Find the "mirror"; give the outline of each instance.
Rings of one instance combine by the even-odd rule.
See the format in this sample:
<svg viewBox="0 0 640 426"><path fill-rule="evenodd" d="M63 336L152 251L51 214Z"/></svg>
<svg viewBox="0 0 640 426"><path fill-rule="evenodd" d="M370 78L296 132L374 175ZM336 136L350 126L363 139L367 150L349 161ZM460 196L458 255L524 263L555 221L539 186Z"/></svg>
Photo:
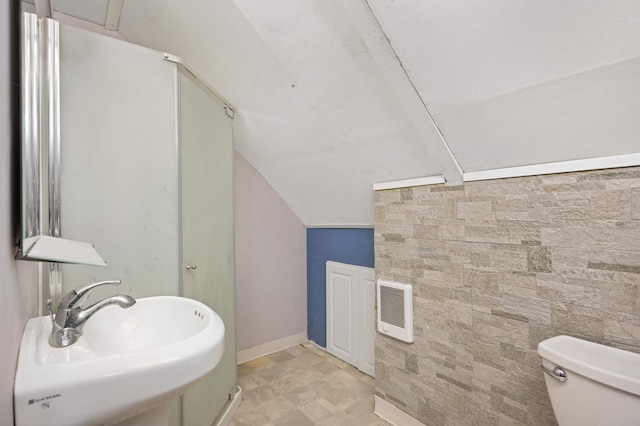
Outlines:
<svg viewBox="0 0 640 426"><path fill-rule="evenodd" d="M35 14L23 13L22 38L22 73L21 78L22 104L21 155L21 227L19 247L17 259L81 264L106 267L106 263L90 243L61 239L60 218L60 192L59 177L60 173L59 60L59 27L57 22L47 18L38 18Z"/></svg>

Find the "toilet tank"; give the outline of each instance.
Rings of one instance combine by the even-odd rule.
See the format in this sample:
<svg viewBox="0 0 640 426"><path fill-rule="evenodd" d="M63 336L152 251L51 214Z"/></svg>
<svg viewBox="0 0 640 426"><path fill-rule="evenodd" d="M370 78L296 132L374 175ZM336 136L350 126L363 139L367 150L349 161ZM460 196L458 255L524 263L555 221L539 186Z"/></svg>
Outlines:
<svg viewBox="0 0 640 426"><path fill-rule="evenodd" d="M557 336L541 342L538 346L538 353L543 359L542 366L550 372L558 366L566 372L567 381L561 382L551 374L544 374L548 392L556 418L560 426L607 426L611 425L622 426L640 425L640 354L634 353L568 336Z"/></svg>

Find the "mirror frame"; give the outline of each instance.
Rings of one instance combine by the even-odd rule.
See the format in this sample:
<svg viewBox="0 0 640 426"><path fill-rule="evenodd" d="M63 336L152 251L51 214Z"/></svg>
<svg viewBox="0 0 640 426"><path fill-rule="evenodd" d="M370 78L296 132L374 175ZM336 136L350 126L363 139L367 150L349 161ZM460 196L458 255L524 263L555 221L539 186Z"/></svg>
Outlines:
<svg viewBox="0 0 640 426"><path fill-rule="evenodd" d="M35 14L23 13L22 38L22 73L21 77L22 99L21 158L21 225L19 246L16 258L20 260L37 260L60 263L71 263L98 266L106 266L106 262L101 258L92 245L88 243L61 238L60 204L60 77L59 23L48 18L38 18ZM52 266L52 272L58 268Z"/></svg>

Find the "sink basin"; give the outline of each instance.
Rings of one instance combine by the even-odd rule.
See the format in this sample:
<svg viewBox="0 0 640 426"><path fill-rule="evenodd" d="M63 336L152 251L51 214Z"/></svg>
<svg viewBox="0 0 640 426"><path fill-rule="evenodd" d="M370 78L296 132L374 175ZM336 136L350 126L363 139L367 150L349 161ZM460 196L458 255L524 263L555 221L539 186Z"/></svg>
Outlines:
<svg viewBox="0 0 640 426"><path fill-rule="evenodd" d="M56 348L49 346L48 339L52 327L49 316L31 319L26 325L21 342L14 391L16 425L90 425L113 424L167 402L185 391L189 386L214 368L221 359L224 349L224 324L220 317L206 305L192 299L168 296L140 298L135 305L126 309L111 305L96 313L85 325L80 339L70 347Z"/></svg>

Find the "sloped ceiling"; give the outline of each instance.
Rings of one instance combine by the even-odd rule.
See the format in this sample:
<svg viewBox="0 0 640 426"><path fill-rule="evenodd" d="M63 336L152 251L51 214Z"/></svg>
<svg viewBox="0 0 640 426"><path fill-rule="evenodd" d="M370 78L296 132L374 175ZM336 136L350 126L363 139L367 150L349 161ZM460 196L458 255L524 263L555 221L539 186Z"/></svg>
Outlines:
<svg viewBox="0 0 640 426"><path fill-rule="evenodd" d="M373 183L442 174L451 182L459 182L463 172L640 152L640 16L640 2L633 0L498 1L366 0L222 0L214 1L125 0L118 30L128 41L178 55L238 108L235 124L236 149L259 171L307 226L373 224Z"/></svg>
<svg viewBox="0 0 640 426"><path fill-rule="evenodd" d="M637 118L640 105L640 2L633 0L496 1L370 0L373 9L397 54L442 131L446 140L465 172L524 165L640 152L640 122Z"/></svg>
<svg viewBox="0 0 640 426"><path fill-rule="evenodd" d="M119 31L127 40L180 56L232 102L238 111L234 126L236 148L265 178L306 225L369 225L373 223L373 183L442 173L442 167L430 152L426 139L442 146L435 128L422 117L414 123L408 116L407 107L425 115L415 92L393 90L394 79L406 77L379 27L365 3L351 0L330 2L293 0L264 2L223 0L219 1L160 2L143 0L125 2L120 21Z"/></svg>

